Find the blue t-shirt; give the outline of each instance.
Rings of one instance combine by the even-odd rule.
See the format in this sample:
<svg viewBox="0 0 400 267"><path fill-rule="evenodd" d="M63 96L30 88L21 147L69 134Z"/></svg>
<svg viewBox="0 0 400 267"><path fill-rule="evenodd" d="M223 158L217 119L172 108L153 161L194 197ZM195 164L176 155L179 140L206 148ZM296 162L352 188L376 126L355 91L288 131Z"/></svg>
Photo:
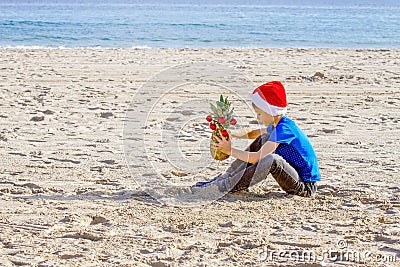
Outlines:
<svg viewBox="0 0 400 267"><path fill-rule="evenodd" d="M294 121L285 116L284 115L274 129L271 124L267 129L267 131L270 135L269 141L280 143L274 153L279 155L287 161L298 173L301 179L306 182L315 182L320 181L320 174L318 164L317 157L309 139L302 130L298 127Z"/></svg>

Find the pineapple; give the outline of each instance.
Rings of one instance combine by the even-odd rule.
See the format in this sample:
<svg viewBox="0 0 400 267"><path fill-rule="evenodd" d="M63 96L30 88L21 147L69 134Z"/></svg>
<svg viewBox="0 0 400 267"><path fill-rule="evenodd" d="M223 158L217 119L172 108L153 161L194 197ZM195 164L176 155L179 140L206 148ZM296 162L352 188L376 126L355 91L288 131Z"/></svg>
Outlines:
<svg viewBox="0 0 400 267"><path fill-rule="evenodd" d="M210 103L212 114L208 115L206 119L210 123L210 127L213 131L210 142L210 151L213 158L221 161L230 157L226 154L220 151L215 149L211 146L213 142L217 142L214 135L227 140L229 139L229 135L226 129L231 125L236 125L236 120L233 116L233 109L230 108L231 104L226 96L225 99L221 94L219 101L216 102L216 105ZM222 137L221 137L220 133L221 131Z"/></svg>

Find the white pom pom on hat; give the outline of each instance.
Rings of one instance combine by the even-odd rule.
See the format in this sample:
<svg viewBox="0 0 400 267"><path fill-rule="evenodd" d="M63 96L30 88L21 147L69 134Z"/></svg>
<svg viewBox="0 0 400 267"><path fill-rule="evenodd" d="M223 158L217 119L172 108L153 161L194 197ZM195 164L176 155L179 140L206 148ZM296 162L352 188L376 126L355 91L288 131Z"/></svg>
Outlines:
<svg viewBox="0 0 400 267"><path fill-rule="evenodd" d="M287 111L287 105L286 94L285 89L281 82L277 81L271 81L260 86L254 89L253 93L249 94L252 101L257 107L264 111L273 116L284 115Z"/></svg>

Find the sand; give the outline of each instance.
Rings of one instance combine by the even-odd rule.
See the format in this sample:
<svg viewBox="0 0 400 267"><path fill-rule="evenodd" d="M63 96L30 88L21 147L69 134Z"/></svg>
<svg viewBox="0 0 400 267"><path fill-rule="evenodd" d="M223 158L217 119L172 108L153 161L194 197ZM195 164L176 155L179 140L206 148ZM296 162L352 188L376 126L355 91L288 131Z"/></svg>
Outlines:
<svg viewBox="0 0 400 267"><path fill-rule="evenodd" d="M400 50L276 49L100 49L0 49L0 265L67 266L266 266L326 266L349 265L366 261L365 266L398 266L400 261L400 112ZM218 200L201 205L176 202L154 198L154 194L142 190L141 181L149 182L147 190L163 177L184 187L194 182L210 178L226 168L228 163L215 164L205 153L196 168L206 163L198 176L191 176L195 170L172 164L187 156L195 165L197 156L191 151L195 146L206 152L210 132L204 119L207 111L202 103L186 106L171 116L171 108L178 107L186 96L193 101L207 93L193 83L177 95L171 94L149 110L146 101L132 105L132 101L151 81L155 92L167 83L160 79L150 80L166 68L182 64L197 66L205 63L228 67L240 73L238 77L214 73L208 69L197 70L198 78L216 74L222 84L240 83L240 74L256 86L270 80L281 80L286 87L289 101L288 114L307 133L318 155L322 178L316 197L304 198L285 194L271 177L247 192L227 195ZM137 130L145 133L146 154L139 148L132 154L138 165L125 157L124 126L130 119L140 121L146 117L155 124ZM242 126L256 126L249 110L238 108ZM231 97L237 101L239 96L248 101L248 82ZM160 147L175 148L166 160L162 157ZM188 81L183 72L174 77L178 85ZM243 148L248 144L243 140L233 140L236 147ZM316 259L300 257L304 252L315 253ZM194 119L190 127L182 128L188 116ZM218 95L220 87L210 84L211 91ZM161 131L166 134L163 140L156 135ZM174 141L182 144L177 151Z"/></svg>

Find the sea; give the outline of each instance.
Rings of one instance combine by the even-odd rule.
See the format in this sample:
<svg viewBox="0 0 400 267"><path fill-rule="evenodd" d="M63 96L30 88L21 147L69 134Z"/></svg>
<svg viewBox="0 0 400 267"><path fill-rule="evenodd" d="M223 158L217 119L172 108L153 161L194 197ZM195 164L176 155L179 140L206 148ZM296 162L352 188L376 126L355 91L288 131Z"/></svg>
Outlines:
<svg viewBox="0 0 400 267"><path fill-rule="evenodd" d="M0 47L100 47L123 48L139 47L158 48L342 48L379 49L400 48L400 0L394 0L257 0L171 0L45 0L0 0Z"/></svg>

